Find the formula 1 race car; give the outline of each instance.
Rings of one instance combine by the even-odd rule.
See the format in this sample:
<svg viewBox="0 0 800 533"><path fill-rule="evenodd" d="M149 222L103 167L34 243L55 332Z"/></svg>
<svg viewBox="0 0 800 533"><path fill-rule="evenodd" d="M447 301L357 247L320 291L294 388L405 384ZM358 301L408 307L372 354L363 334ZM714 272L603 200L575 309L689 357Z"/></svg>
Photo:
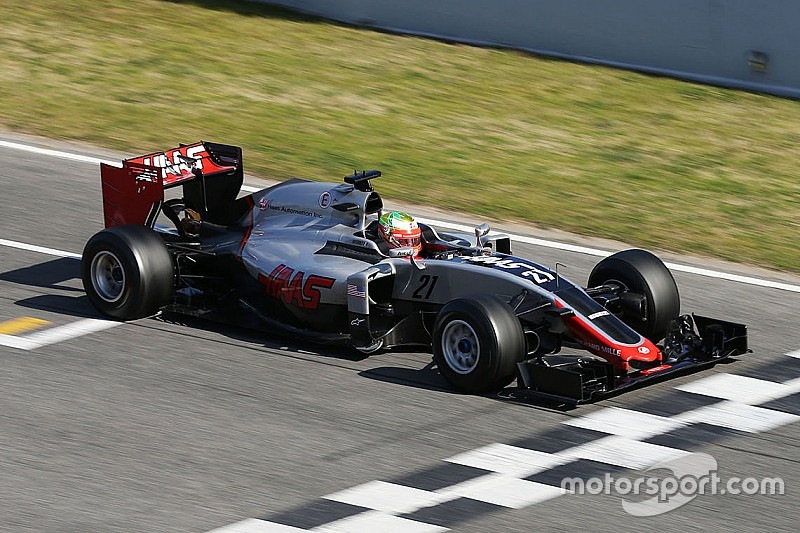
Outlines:
<svg viewBox="0 0 800 533"><path fill-rule="evenodd" d="M92 236L82 253L82 280L90 301L102 314L121 321L151 316L163 310L286 332L316 341L348 343L365 354L396 346L417 345L431 347L439 371L459 392L482 393L500 390L517 378L518 386L538 395L573 403L589 401L639 385L748 352L746 326L698 316L680 315L679 291L670 272L658 258L645 250L626 250L601 260L592 271L585 288L540 264L511 255L510 239L481 224L472 236L443 233L419 223L419 242L395 248L379 237L383 200L370 184L381 172L365 171L346 176L342 184L293 179L239 198L243 177L241 148L227 145L201 142L122 161L122 167L101 164L105 229ZM584 349L577 355L560 354L562 346ZM164 191L180 185L183 193L168 199Z"/></svg>

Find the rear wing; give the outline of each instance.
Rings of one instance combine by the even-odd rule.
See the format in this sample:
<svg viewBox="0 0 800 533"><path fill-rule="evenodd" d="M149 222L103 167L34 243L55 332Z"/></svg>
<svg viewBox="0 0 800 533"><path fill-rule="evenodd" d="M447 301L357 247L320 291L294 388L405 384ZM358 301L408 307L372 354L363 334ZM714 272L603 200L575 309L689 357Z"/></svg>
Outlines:
<svg viewBox="0 0 800 533"><path fill-rule="evenodd" d="M124 160L121 167L101 163L101 175L105 228L126 224L140 224L152 227L164 201L164 190L183 184L185 204L199 213L203 219L219 223L229 223L232 216L233 206L243 182L242 153L239 147L202 141L161 152L157 152Z"/></svg>

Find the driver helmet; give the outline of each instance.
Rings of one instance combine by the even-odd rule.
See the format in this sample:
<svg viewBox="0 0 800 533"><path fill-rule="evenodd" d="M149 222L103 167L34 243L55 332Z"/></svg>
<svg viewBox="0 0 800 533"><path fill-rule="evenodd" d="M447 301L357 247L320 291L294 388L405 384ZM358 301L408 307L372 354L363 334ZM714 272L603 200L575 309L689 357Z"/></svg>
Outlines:
<svg viewBox="0 0 800 533"><path fill-rule="evenodd" d="M421 230L415 220L409 214L394 211L383 214L379 219L378 233L382 239L389 243L390 247L394 248L405 247L413 247L416 255L422 251Z"/></svg>

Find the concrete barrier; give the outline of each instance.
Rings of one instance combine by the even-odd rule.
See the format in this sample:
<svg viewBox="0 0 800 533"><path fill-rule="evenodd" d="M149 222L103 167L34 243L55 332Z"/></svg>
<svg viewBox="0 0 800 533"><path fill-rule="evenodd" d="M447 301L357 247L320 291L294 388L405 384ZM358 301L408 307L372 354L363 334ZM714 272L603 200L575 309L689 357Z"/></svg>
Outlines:
<svg viewBox="0 0 800 533"><path fill-rule="evenodd" d="M551 56L665 75L707 83L800 98L800 2L794 0L314 0L258 0L349 23L474 44L514 48Z"/></svg>

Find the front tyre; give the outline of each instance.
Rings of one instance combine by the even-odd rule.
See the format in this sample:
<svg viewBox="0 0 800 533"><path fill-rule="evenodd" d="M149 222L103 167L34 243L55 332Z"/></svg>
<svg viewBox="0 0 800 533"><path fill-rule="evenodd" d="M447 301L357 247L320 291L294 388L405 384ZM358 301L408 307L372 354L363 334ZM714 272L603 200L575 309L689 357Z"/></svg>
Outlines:
<svg viewBox="0 0 800 533"><path fill-rule="evenodd" d="M453 387L462 392L475 394L491 392L501 389L513 381L517 373L516 363L524 359L526 354L525 338L518 318L504 301L494 295L481 295L473 297L454 300L445 305L438 315L433 332L433 358L441 373Z"/></svg>
<svg viewBox="0 0 800 533"><path fill-rule="evenodd" d="M124 225L106 229L96 234L87 242L82 255L81 272L84 288L90 301L103 315L119 320L131 320L153 315L163 306L171 302L174 286L174 270L171 256L162 238L152 229L139 225Z"/></svg>
<svg viewBox="0 0 800 533"><path fill-rule="evenodd" d="M594 268L589 277L588 286L593 287L608 284L620 285L627 291L644 296L644 309L640 312L623 308L622 320L637 332L656 343L665 336L671 320L680 315L680 299L677 285L669 270L660 259L650 252L639 249L629 249L614 254L600 261Z"/></svg>

